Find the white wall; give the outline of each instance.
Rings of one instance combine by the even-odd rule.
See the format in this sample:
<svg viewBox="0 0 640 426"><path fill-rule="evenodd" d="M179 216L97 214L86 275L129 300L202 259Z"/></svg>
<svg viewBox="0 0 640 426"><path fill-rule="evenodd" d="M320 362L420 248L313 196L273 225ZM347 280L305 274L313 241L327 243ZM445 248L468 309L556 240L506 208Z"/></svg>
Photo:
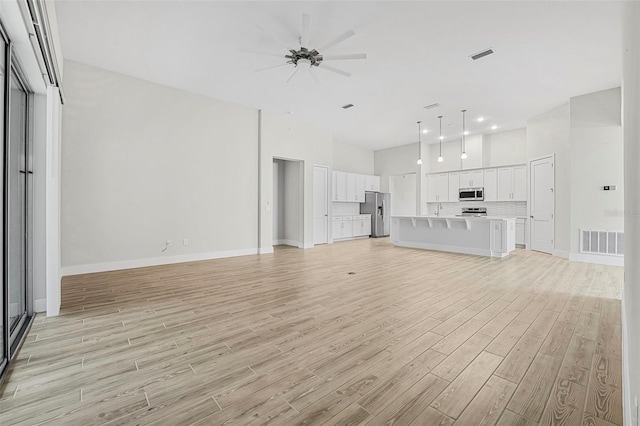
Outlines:
<svg viewBox="0 0 640 426"><path fill-rule="evenodd" d="M622 302L623 380L623 392L624 424L629 425L638 424L637 408L634 404L640 397L640 334L640 261L640 193L639 189L640 177L640 127L640 53L640 2L624 2L622 23L623 41L623 88L624 158L624 172L625 188L624 192L625 216L624 220L625 240L625 259L624 290Z"/></svg>
<svg viewBox="0 0 640 426"><path fill-rule="evenodd" d="M301 169L302 163L294 161L284 161L284 183L283 187L284 197L284 208L283 212L284 222L284 236L285 244L297 246L301 246L302 241L300 237L303 231L301 228L301 206L301 195L302 182Z"/></svg>
<svg viewBox="0 0 640 426"><path fill-rule="evenodd" d="M571 133L571 220L570 250L572 255L579 252L579 229L587 229L624 231L624 218L622 212L624 208L624 164L623 141L621 122L621 93L619 88L607 90L571 98L570 103ZM603 185L615 185L617 190L603 191Z"/></svg>
<svg viewBox="0 0 640 426"><path fill-rule="evenodd" d="M416 173L390 176L389 185L389 191L391 195L391 215L416 215L416 207L417 203L416 198Z"/></svg>
<svg viewBox="0 0 640 426"><path fill-rule="evenodd" d="M420 205L423 197L423 188L426 187L425 179L425 174L428 169L429 147L424 141L423 144L422 152L423 158L423 165L417 165L418 153L418 142L402 146L376 151L374 152L375 163L374 174L380 176L381 184L381 192L390 192L390 176L409 174L413 173L421 177L416 179L416 211L420 213L421 209Z"/></svg>
<svg viewBox="0 0 640 426"><path fill-rule="evenodd" d="M280 240L284 240L284 193L284 160L274 159L273 164L273 207L272 205L273 240L272 245L278 245Z"/></svg>
<svg viewBox="0 0 640 426"><path fill-rule="evenodd" d="M73 62L67 62L65 68L66 103L63 112L61 221L62 237L62 265L65 273L115 269L185 260L251 253L257 250L258 114L255 110L174 89ZM173 240L173 245L163 252L165 240ZM190 240L187 246L182 245L183 238ZM273 176L269 167L269 183Z"/></svg>
<svg viewBox="0 0 640 426"><path fill-rule="evenodd" d="M268 253L272 251L272 237L273 173L273 158L278 158L302 161L303 189L301 235L301 239L305 248L313 247L313 165L321 165L331 167L332 157L333 138L330 133L317 129L310 125L296 120L289 116L263 111L260 120L260 193L259 197L260 215L260 253Z"/></svg>
<svg viewBox="0 0 640 426"><path fill-rule="evenodd" d="M571 191L571 177L570 170L571 164L570 151L571 147L570 124L570 113L569 102L538 116L527 122L527 143L526 148L528 161L555 153L555 246L556 254L568 257L570 250Z"/></svg>
<svg viewBox="0 0 640 426"><path fill-rule="evenodd" d="M374 175L374 151L369 149L338 142L333 142L333 169L336 170L369 175Z"/></svg>
<svg viewBox="0 0 640 426"><path fill-rule="evenodd" d="M527 137L526 128L522 128L508 131L489 134L484 135L483 156L483 167L493 167L520 164L525 164L527 161Z"/></svg>

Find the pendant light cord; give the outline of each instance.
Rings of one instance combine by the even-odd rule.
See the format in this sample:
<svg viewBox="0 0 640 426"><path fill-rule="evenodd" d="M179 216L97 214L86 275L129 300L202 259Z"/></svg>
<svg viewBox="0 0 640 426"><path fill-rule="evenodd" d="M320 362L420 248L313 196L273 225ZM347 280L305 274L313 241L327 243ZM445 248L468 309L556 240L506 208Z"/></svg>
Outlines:
<svg viewBox="0 0 640 426"><path fill-rule="evenodd" d="M439 145L439 149L440 157L442 157L442 120L443 116L438 116L439 120L439 140L440 144Z"/></svg>

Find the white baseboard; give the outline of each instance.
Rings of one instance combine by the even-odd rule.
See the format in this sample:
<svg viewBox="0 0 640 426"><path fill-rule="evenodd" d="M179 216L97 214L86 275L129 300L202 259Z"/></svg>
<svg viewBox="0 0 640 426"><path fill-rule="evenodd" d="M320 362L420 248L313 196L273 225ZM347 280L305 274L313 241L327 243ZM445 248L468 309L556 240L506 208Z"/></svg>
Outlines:
<svg viewBox="0 0 640 426"><path fill-rule="evenodd" d="M90 264L61 267L61 275L66 276L120 270L162 265L198 261L247 255L257 254L259 249L253 248L248 249L244 249L191 254L161 257L110 262L95 264Z"/></svg>
<svg viewBox="0 0 640 426"><path fill-rule="evenodd" d="M614 266L624 266L624 256L612 256L591 254L577 253L572 253L569 257L569 261L573 261L598 264Z"/></svg>
<svg viewBox="0 0 640 426"><path fill-rule="evenodd" d="M46 302L46 298L41 298L43 299L35 299L34 302L33 306L34 312L39 313L45 312L47 311Z"/></svg>
<svg viewBox="0 0 640 426"><path fill-rule="evenodd" d="M272 254L274 251L273 246L269 247L259 248L258 250L258 254Z"/></svg>
<svg viewBox="0 0 640 426"><path fill-rule="evenodd" d="M505 257L509 254L504 253L494 252L488 249L473 248L457 246L449 246L437 244L425 243L398 241L394 241L394 245L402 247L423 249L430 250L442 251L465 254L492 257Z"/></svg>
<svg viewBox="0 0 640 426"><path fill-rule="evenodd" d="M627 325L625 307L625 303L624 288L621 291L621 310L622 354L622 371L623 393L626 397L623 401L623 424L632 425L634 405L630 389L629 359L628 352Z"/></svg>
<svg viewBox="0 0 640 426"><path fill-rule="evenodd" d="M554 249L552 255L568 259L570 258L570 254L569 251L560 250Z"/></svg>
<svg viewBox="0 0 640 426"><path fill-rule="evenodd" d="M301 248L306 249L314 248L315 244L313 243L304 243Z"/></svg>

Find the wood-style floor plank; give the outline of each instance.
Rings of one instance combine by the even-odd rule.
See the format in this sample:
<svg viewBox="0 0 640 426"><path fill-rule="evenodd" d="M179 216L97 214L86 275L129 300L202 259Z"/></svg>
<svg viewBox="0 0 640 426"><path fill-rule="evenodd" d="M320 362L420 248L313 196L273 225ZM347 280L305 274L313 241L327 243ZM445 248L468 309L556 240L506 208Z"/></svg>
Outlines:
<svg viewBox="0 0 640 426"><path fill-rule="evenodd" d="M0 390L0 424L97 424L292 425L296 424L369 425L514 425L551 424L620 425L622 421L620 292L623 268L574 262L522 249L502 259L394 247L388 239L365 239L315 247L312 251L276 246L275 253L65 277L62 284L63 305L60 317L37 316Z"/></svg>

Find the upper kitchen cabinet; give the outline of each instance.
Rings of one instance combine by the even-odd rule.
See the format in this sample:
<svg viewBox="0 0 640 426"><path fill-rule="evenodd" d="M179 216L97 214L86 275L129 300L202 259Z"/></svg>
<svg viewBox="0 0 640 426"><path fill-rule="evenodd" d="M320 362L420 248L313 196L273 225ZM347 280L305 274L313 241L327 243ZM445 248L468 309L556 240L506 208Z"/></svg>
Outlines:
<svg viewBox="0 0 640 426"><path fill-rule="evenodd" d="M484 201L498 201L497 186L497 169L493 168L489 169L484 169Z"/></svg>
<svg viewBox="0 0 640 426"><path fill-rule="evenodd" d="M449 174L445 173L438 174L427 174L427 202L444 202L449 201ZM457 201L457 198L452 201Z"/></svg>
<svg viewBox="0 0 640 426"><path fill-rule="evenodd" d="M333 171L333 195L332 200L336 202L354 202L361 203L365 202L365 191L379 191L380 187L380 178L377 176L371 176L345 172L337 171Z"/></svg>
<svg viewBox="0 0 640 426"><path fill-rule="evenodd" d="M380 176L365 175L365 191L380 192Z"/></svg>
<svg viewBox="0 0 640 426"><path fill-rule="evenodd" d="M498 201L526 201L527 194L526 187L526 166L521 166L507 167L498 169Z"/></svg>
<svg viewBox="0 0 640 426"><path fill-rule="evenodd" d="M459 201L460 177L460 172L452 172L448 174L448 201L455 202Z"/></svg>
<svg viewBox="0 0 640 426"><path fill-rule="evenodd" d="M355 201L360 203L365 202L366 180L366 176L358 174L355 177Z"/></svg>
<svg viewBox="0 0 640 426"><path fill-rule="evenodd" d="M460 176L459 187L462 188L469 188L484 187L484 175L483 170L471 170L469 171L460 172Z"/></svg>

